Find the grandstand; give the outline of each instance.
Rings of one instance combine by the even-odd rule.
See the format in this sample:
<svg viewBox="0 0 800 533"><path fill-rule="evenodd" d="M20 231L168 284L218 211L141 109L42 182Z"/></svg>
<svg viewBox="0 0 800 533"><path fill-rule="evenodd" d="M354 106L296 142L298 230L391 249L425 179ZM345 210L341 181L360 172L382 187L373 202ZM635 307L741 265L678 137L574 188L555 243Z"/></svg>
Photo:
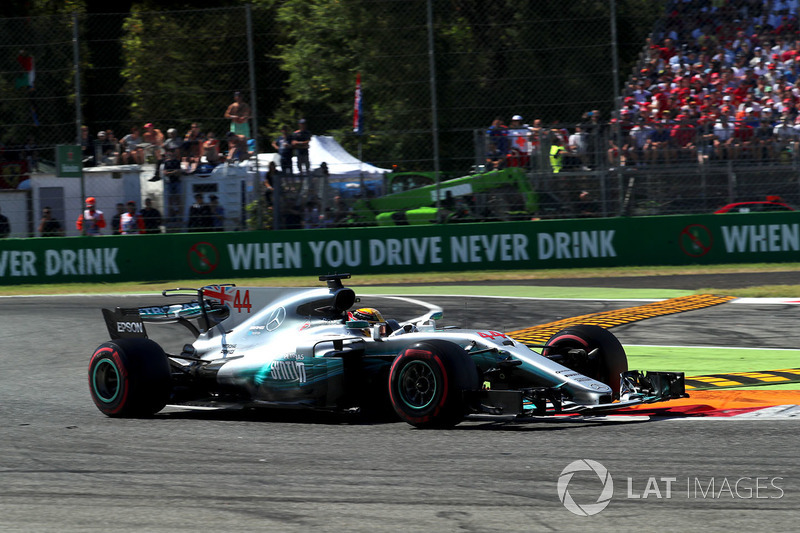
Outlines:
<svg viewBox="0 0 800 533"><path fill-rule="evenodd" d="M643 47L639 61L627 79L615 109L605 121L597 110L587 111L579 122L538 127L539 120L530 121L525 163L533 172L537 187L553 199L550 216L575 215L584 193L597 199L596 216L711 212L716 206L743 200L762 200L768 195L778 195L791 203L800 204L800 112L800 91L798 70L800 63L800 27L797 20L800 0L674 0L666 4L666 10ZM519 165L519 151L512 148L503 164ZM498 136L496 125L485 137Z"/></svg>

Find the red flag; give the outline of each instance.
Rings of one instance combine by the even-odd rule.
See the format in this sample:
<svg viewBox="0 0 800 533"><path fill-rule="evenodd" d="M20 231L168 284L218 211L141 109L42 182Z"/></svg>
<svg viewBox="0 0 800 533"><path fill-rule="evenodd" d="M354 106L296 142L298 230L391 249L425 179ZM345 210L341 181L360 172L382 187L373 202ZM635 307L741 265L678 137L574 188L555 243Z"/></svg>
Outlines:
<svg viewBox="0 0 800 533"><path fill-rule="evenodd" d="M30 87L34 87L35 73L34 59L32 55L28 54L25 50L21 50L17 58L17 60L20 66L25 73L17 82L17 86Z"/></svg>
<svg viewBox="0 0 800 533"><path fill-rule="evenodd" d="M360 136L362 133L362 101L361 82L360 73L357 73L356 80L356 84L354 108L354 112L353 131Z"/></svg>

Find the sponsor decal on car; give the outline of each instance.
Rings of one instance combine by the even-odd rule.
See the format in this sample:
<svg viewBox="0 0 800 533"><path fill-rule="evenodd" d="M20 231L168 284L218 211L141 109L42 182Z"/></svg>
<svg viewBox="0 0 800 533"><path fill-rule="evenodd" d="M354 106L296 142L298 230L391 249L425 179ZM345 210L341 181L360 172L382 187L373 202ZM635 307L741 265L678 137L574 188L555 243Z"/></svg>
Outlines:
<svg viewBox="0 0 800 533"><path fill-rule="evenodd" d="M117 331L121 333L127 332L128 333L144 333L144 325L140 322L117 322Z"/></svg>
<svg viewBox="0 0 800 533"><path fill-rule="evenodd" d="M306 373L305 364L297 361L276 361L272 363L270 378L275 380L292 381L297 381L301 383L306 383Z"/></svg>
<svg viewBox="0 0 800 533"><path fill-rule="evenodd" d="M508 338L505 334L495 331L479 331L478 334L480 337L489 339L493 340L497 338L508 339Z"/></svg>

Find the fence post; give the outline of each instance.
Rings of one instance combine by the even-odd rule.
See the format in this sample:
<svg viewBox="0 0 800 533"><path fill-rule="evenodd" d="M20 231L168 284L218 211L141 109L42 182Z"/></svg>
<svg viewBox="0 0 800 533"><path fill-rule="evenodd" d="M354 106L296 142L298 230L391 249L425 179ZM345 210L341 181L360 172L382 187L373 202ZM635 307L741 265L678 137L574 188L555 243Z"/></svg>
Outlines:
<svg viewBox="0 0 800 533"><path fill-rule="evenodd" d="M260 175L258 153L259 155L257 97L255 71L255 62L253 44L252 5L249 3L244 6L246 14L246 27L248 58L248 71L250 86L250 97L252 128L252 136L254 141L255 167L255 177L252 185L255 193L257 226L259 230L263 228L264 213L261 207L261 202L264 192Z"/></svg>
<svg viewBox="0 0 800 533"><path fill-rule="evenodd" d="M81 131L82 119L81 96L80 69L79 29L77 13L73 13L72 19L73 25L73 60L74 64L75 102L76 138L75 145L81 146ZM81 213L83 213L85 193L85 179L83 169L82 155L81 153L80 172L80 196ZM65 219L64 224L68 223Z"/></svg>
<svg viewBox="0 0 800 533"><path fill-rule="evenodd" d="M611 42L613 94L612 103L613 101L616 109L618 109L617 99L620 95L618 56L618 43L616 17L616 0L610 0L610 20Z"/></svg>
<svg viewBox="0 0 800 533"><path fill-rule="evenodd" d="M438 127L438 113L436 80L433 21L433 15L432 0L427 0L427 20L429 67L431 99L432 132L434 172L436 177L436 209L438 214L441 206L441 201L439 188L441 179L440 174L439 148Z"/></svg>
<svg viewBox="0 0 800 533"><path fill-rule="evenodd" d="M737 179L736 174L733 168L733 164L732 160L727 160L728 180L728 203L733 203L734 201L736 189L736 181Z"/></svg>

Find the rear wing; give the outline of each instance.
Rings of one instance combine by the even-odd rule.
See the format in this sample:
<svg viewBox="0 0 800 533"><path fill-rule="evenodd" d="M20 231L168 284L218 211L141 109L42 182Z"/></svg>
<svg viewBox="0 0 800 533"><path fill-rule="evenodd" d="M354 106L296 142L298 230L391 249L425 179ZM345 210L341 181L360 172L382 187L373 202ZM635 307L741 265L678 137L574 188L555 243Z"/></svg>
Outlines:
<svg viewBox="0 0 800 533"><path fill-rule="evenodd" d="M207 287L199 289L185 289L181 288L161 291L164 297L179 296L197 297L197 299L182 303L159 306L145 306L130 308L101 309L111 339L127 338L134 337L147 338L145 323L177 323L186 327L196 337L202 332L225 319L229 314L229 309L225 306L207 299L203 297L203 292Z"/></svg>
<svg viewBox="0 0 800 533"><path fill-rule="evenodd" d="M109 333L110 339L131 338L137 337L142 338L147 338L146 332L143 320L137 308L118 308L114 310L102 309L103 316Z"/></svg>

